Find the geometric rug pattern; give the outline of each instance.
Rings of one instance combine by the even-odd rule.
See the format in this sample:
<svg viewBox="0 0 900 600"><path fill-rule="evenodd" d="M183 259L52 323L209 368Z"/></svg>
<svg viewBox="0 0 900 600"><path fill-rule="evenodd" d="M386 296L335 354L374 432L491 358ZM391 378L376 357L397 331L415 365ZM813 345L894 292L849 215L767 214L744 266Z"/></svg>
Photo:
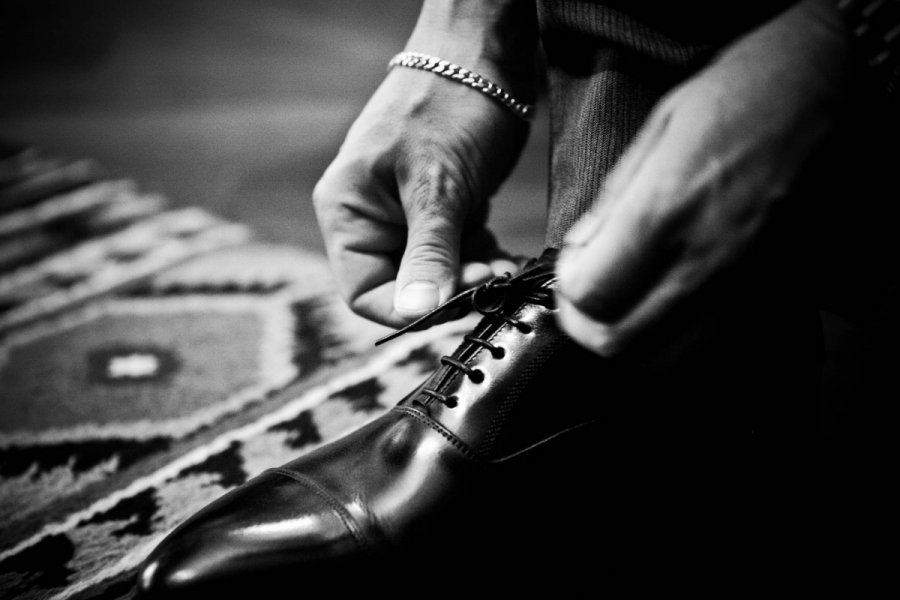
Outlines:
<svg viewBox="0 0 900 600"><path fill-rule="evenodd" d="M438 356L451 351L470 319L406 336L376 350L372 343L388 330L352 315L337 296L324 257L298 249L255 242L249 229L193 207L170 210L160 195L142 192L134 181L106 179L100 166L85 160L68 161L25 148L0 148L0 598L118 598L130 596L136 566L163 535L205 504L268 467L277 466L356 427L394 404L435 366Z"/></svg>

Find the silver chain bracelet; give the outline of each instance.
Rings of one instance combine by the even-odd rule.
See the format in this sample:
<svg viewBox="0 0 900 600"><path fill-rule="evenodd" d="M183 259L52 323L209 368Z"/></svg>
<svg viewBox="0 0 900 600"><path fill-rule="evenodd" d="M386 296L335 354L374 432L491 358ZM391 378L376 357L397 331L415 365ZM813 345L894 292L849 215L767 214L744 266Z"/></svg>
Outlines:
<svg viewBox="0 0 900 600"><path fill-rule="evenodd" d="M495 83L479 74L442 59L418 52L401 52L393 57L388 64L388 71L394 67L399 66L427 71L458 82L477 90L501 103L518 116L526 120L530 119L534 108L533 105L525 104L517 100Z"/></svg>

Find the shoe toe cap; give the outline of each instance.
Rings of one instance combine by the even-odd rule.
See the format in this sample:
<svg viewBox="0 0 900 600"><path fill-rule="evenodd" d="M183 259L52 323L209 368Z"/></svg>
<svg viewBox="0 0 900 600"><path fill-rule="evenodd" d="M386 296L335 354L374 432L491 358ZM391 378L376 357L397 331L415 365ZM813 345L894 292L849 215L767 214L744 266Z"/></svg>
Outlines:
<svg viewBox="0 0 900 600"><path fill-rule="evenodd" d="M154 550L142 565L138 575L137 590L140 597L172 597L180 595L193 595L202 591L226 590L230 592L246 587L256 591L262 583L274 585L291 581L309 581L314 577L326 576L322 567L341 568L359 560L365 549L364 543L352 518L340 504L312 482L275 472L267 472L209 505L176 529Z"/></svg>

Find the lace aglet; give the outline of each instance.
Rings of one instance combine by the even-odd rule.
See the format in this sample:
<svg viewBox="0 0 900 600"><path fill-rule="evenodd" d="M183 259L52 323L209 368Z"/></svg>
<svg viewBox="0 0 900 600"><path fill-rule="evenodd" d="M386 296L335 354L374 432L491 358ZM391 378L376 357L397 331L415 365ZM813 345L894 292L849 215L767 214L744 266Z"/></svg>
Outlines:
<svg viewBox="0 0 900 600"><path fill-rule="evenodd" d="M447 309L462 303L467 299L471 298L476 288L472 288L460 293L455 296L426 314L405 326L377 340L374 345L377 346L392 340L409 331L415 330L425 323L433 319L433 317L439 313L446 311Z"/></svg>
<svg viewBox="0 0 900 600"><path fill-rule="evenodd" d="M392 340L402 335L406 330L397 330L375 341L374 346L379 346Z"/></svg>

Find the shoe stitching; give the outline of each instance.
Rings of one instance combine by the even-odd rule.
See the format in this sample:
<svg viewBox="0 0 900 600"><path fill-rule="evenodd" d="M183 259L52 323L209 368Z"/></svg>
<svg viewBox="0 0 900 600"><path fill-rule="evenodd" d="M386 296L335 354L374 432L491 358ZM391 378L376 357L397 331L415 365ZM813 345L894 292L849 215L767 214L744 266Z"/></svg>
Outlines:
<svg viewBox="0 0 900 600"><path fill-rule="evenodd" d="M475 461L482 461L481 456L470 448L464 442L442 425L424 413L412 407L400 406L396 406L392 410L406 414L418 420L440 434L465 455L469 458Z"/></svg>
<svg viewBox="0 0 900 600"><path fill-rule="evenodd" d="M554 433L548 437L542 439L514 452L505 456L491 459L487 463L493 465L499 465L517 458L559 438L576 432L582 429L603 421L603 418L596 418L572 426Z"/></svg>
<svg viewBox="0 0 900 600"><path fill-rule="evenodd" d="M495 443L508 423L511 412L520 404L523 394L521 389L515 394L517 385L524 380L526 389L533 377L526 379L522 376L522 370L527 371L533 362L545 349L541 342L534 340L539 349L535 356L527 362L520 358L524 365L517 375L515 380L506 388L503 399L499 404L490 421L486 430L479 443L478 451L485 456L491 455ZM531 324L538 331L541 314L538 314ZM539 336L545 338L551 335L553 331L548 331ZM552 341L546 346L552 346ZM523 312L526 307L522 307Z"/></svg>
<svg viewBox="0 0 900 600"><path fill-rule="evenodd" d="M330 493L314 480L302 474L283 468L279 467L267 469L266 472L283 475L294 480L312 491L326 502L338 516L340 518L358 546L363 550L368 550L368 545L356 521L343 504L333 497Z"/></svg>

